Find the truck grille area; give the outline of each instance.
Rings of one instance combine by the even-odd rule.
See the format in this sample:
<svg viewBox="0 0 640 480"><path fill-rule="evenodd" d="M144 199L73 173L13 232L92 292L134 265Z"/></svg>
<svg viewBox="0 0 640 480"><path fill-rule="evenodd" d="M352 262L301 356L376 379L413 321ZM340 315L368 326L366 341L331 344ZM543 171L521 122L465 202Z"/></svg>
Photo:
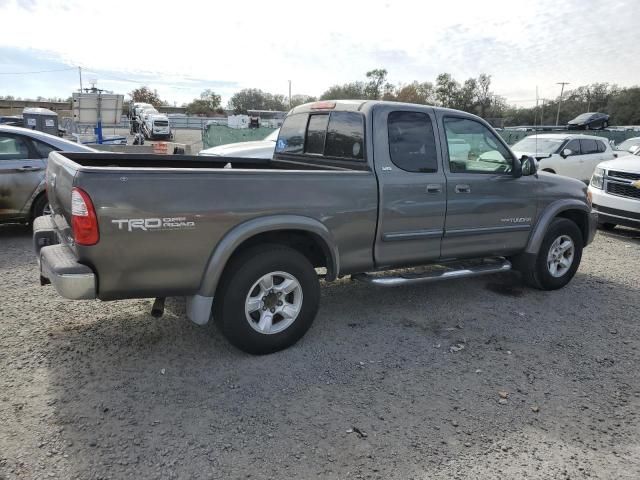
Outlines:
<svg viewBox="0 0 640 480"><path fill-rule="evenodd" d="M636 173L633 173L617 171L610 170L607 172L609 177L613 177L630 180L640 180L640 174Z"/></svg>
<svg viewBox="0 0 640 480"><path fill-rule="evenodd" d="M615 195L627 197L631 198L640 199L640 189L637 188L629 184L623 184L611 182L607 182L607 193Z"/></svg>

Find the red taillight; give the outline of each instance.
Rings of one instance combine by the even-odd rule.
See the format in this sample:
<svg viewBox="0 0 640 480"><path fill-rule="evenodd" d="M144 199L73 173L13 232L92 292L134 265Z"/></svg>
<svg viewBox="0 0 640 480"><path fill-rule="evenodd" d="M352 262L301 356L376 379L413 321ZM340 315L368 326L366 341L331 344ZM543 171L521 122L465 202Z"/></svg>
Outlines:
<svg viewBox="0 0 640 480"><path fill-rule="evenodd" d="M95 245L99 240L99 233L97 217L93 204L88 194L80 188L73 188L71 200L72 208L72 230L74 239L77 244L85 246Z"/></svg>

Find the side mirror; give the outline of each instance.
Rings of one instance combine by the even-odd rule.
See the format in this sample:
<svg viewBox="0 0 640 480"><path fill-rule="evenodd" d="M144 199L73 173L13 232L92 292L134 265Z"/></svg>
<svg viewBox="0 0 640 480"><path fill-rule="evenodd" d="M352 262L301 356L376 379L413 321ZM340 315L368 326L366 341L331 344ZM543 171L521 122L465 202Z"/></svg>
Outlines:
<svg viewBox="0 0 640 480"><path fill-rule="evenodd" d="M561 156L564 158L565 158L573 154L573 151L570 149L566 148L561 152Z"/></svg>
<svg viewBox="0 0 640 480"><path fill-rule="evenodd" d="M534 175L537 171L537 162L535 158L530 156L522 156L520 160L522 167L522 175L525 176Z"/></svg>
<svg viewBox="0 0 640 480"><path fill-rule="evenodd" d="M517 158L513 160L513 164L512 173L513 178L518 178L522 177L523 173L522 159L517 159ZM525 158L524 155L523 158Z"/></svg>

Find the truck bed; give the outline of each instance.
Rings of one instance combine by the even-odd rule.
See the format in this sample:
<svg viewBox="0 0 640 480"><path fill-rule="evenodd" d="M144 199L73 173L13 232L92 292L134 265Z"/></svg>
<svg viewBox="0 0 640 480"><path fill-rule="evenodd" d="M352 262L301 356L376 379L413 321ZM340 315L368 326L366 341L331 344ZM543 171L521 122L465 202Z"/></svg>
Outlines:
<svg viewBox="0 0 640 480"><path fill-rule="evenodd" d="M48 193L58 237L82 264L101 274L97 281L97 296L104 300L133 297L193 295L202 283L206 267L217 245L236 229L257 222L271 222L282 225L311 222L326 230L336 248L345 252L340 255L340 272L363 271L373 266L371 247L376 230L378 198L376 176L365 163L349 168L285 160L268 160L224 157L215 158L175 155L131 155L108 153L75 153L51 152L48 164ZM71 196L73 188L80 188L90 196L98 218L100 241L91 247L74 244L71 232Z"/></svg>

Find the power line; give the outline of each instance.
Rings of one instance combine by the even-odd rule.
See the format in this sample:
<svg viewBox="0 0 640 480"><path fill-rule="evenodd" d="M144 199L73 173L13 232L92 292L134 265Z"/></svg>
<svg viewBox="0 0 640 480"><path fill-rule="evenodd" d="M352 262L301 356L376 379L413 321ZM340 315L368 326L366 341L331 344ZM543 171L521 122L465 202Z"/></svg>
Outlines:
<svg viewBox="0 0 640 480"><path fill-rule="evenodd" d="M33 74L48 73L66 71L76 70L76 67L71 67L69 68L60 69L46 70L37 71L23 72L0 72L0 75L28 75Z"/></svg>

